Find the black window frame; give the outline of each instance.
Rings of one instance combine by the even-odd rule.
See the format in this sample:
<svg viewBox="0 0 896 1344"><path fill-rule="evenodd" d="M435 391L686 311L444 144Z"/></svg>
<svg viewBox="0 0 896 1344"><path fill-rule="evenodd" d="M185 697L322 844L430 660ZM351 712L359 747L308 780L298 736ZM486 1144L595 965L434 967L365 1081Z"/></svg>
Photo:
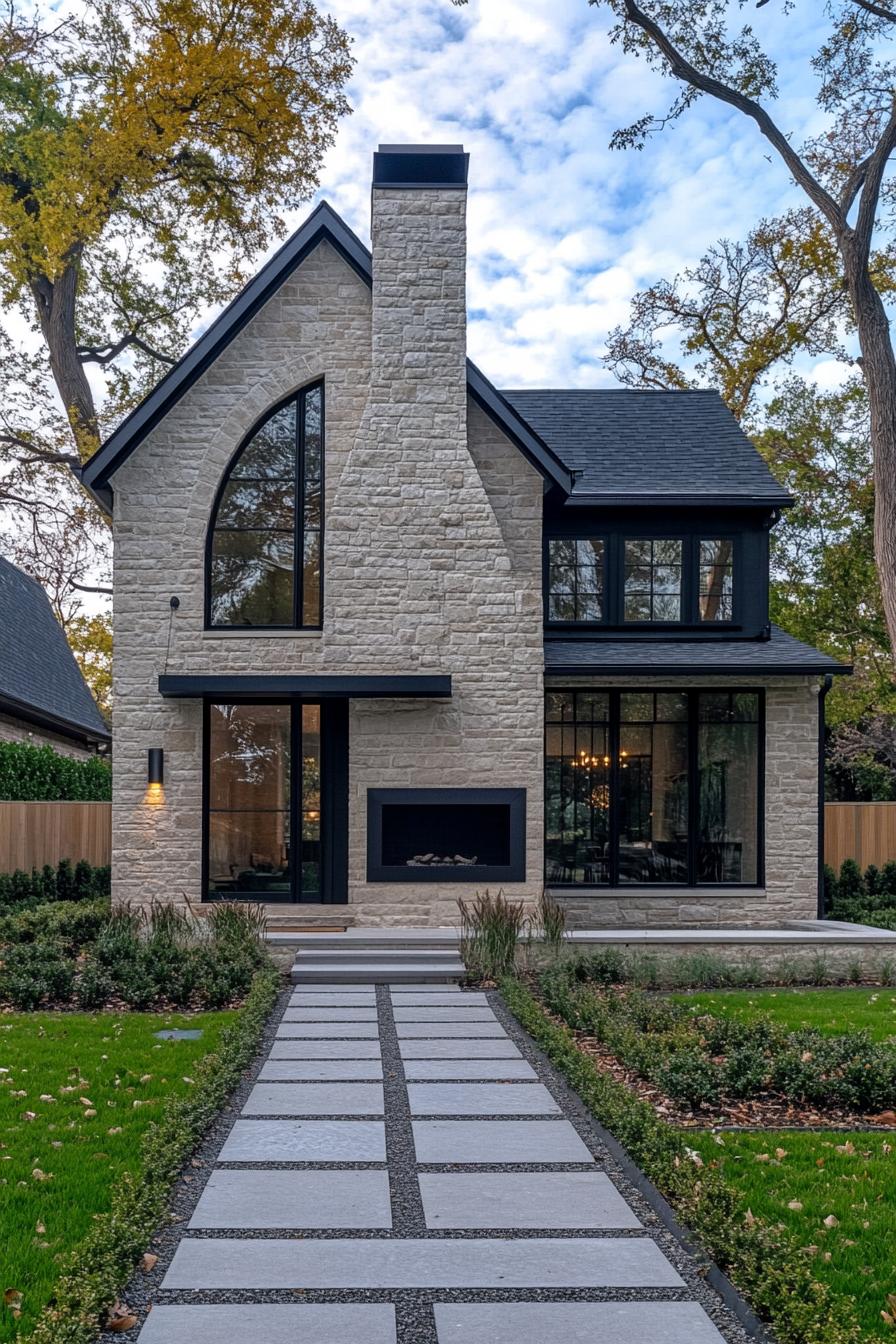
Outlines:
<svg viewBox="0 0 896 1344"><path fill-rule="evenodd" d="M563 627L573 626L578 628L605 624L607 619L608 599L608 540L602 535L575 536L550 536L545 539L544 552L544 598L546 622ZM555 542L570 542L577 546L579 542L586 542L592 545L599 543L601 547L600 573L601 587L598 595L600 599L601 614L599 618L581 618L577 617L567 620L550 617L550 605L552 593L551 580L553 565L551 559L551 544ZM579 594L578 589L578 559L574 566L574 580L573 601L577 603Z"/></svg>
<svg viewBox="0 0 896 1344"><path fill-rule="evenodd" d="M684 527L674 525L664 528L619 527L611 529L584 526L573 530L546 529L542 549L543 623L549 632L599 632L700 631L706 634L732 632L742 628L742 535L738 530L728 527L715 528L701 523ZM681 541L682 548L681 619L674 621L627 621L624 616L625 588L625 542L630 541L655 541L660 540ZM577 540L602 541L604 546L603 616L599 621L556 620L550 616L550 541ZM699 600L700 541L726 540L732 543L732 619L724 621L701 620Z"/></svg>
<svg viewBox="0 0 896 1344"><path fill-rule="evenodd" d="M231 696L208 698L203 701L201 902L209 904L227 900L251 901L258 904L346 904L348 900L348 700L317 697ZM302 736L302 708L309 704L320 708L321 759L321 849L319 893L312 899L302 901L301 862L291 863L290 892L285 896L262 892L246 896L209 893L210 825L211 809L211 707L216 704L265 705L286 705L290 707L290 768L289 819L291 843L302 834L301 740Z"/></svg>
<svg viewBox="0 0 896 1344"><path fill-rule="evenodd" d="M323 628L324 605L325 499L325 379L319 378L282 398L266 411L243 438L230 460L218 486L210 514L205 546L204 629L218 633L230 631L284 631L299 630L318 631ZM212 560L219 508L244 452L265 424L279 412L291 404L295 404L295 461L293 485L294 497L292 536L293 555L292 619L290 623L217 623L212 620ZM320 519L317 531L319 538L318 608L319 618L314 624L303 620L305 592L304 562L306 485L305 459L306 455L306 401L309 394L318 390L320 394ZM222 532L259 531L254 528L221 528Z"/></svg>
<svg viewBox="0 0 896 1344"><path fill-rule="evenodd" d="M722 628L733 623L735 614L735 580L737 568L736 553L736 538L722 531L712 533L709 528L695 534L696 558L696 614L701 626L709 629ZM703 565L701 549L704 544L713 542L731 543L730 563L724 567L731 570L731 605L732 613L730 618L715 619L703 616L700 608L701 600L701 572Z"/></svg>
<svg viewBox="0 0 896 1344"><path fill-rule="evenodd" d="M747 685L686 687L665 684L646 687L628 684L614 687L574 685L545 686L544 741L544 769L545 827L547 822L548 760L547 745L547 696L554 695L606 693L609 697L607 735L609 757L608 878L604 883L566 883L548 879L547 831L544 835L544 872L546 885L571 891L587 889L601 894L612 892L615 898L621 893L647 888L658 895L686 890L735 892L765 888L765 829L766 705L765 688ZM681 883L644 881L629 883L619 881L619 853L621 798L620 777L621 697L627 694L681 694L687 697L688 819L687 858L687 880ZM698 696L712 694L757 695L757 791L756 880L752 882L711 882L698 880L699 812L699 734ZM574 714L573 725L578 722Z"/></svg>

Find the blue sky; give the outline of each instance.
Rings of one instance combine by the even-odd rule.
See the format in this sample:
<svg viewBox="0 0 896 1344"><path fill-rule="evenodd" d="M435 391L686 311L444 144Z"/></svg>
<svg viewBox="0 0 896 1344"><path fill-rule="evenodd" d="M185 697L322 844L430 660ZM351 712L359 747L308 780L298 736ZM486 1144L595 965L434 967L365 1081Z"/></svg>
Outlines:
<svg viewBox="0 0 896 1344"><path fill-rule="evenodd" d="M364 239L368 238L371 154L379 141L462 141L471 154L468 218L469 353L500 386L601 386L614 382L600 362L607 331L626 318L630 297L640 288L697 260L717 237L742 237L754 221L805 201L755 129L738 114L706 99L641 152L609 150L611 132L645 112L665 109L671 86L609 41L610 14L581 0L478 0L458 10L447 0L331 0L328 9L353 37L357 68L349 93L355 113L344 121L322 174L322 192ZM779 119L799 140L819 127L810 59L827 25L819 4L803 0L788 18L772 5L748 16L780 63ZM838 381L843 369L823 360L812 369L820 382Z"/></svg>

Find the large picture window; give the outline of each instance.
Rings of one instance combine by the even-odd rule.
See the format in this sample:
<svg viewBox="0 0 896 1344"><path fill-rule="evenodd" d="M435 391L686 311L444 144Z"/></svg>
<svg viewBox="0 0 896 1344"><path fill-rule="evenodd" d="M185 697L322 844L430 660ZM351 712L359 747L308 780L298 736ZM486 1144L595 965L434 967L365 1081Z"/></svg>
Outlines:
<svg viewBox="0 0 896 1344"><path fill-rule="evenodd" d="M547 692L545 733L546 878L551 885L756 885L761 879L761 693L753 691L605 691L571 690Z"/></svg>
<svg viewBox="0 0 896 1344"><path fill-rule="evenodd" d="M591 624L611 628L684 625L696 628L734 624L741 603L736 600L737 538L692 533L682 536L650 537L625 535L610 528L606 536L547 536L544 545L544 620L549 625Z"/></svg>
<svg viewBox="0 0 896 1344"><path fill-rule="evenodd" d="M275 409L252 433L232 463L220 490L210 530L207 587L207 624L212 627L319 628L322 614L323 452L323 386L317 383Z"/></svg>
<svg viewBox="0 0 896 1344"><path fill-rule="evenodd" d="M211 899L275 901L316 901L341 898L326 877L325 861L332 867L341 842L333 827L338 814L344 824L344 792L347 780L347 759L344 736L338 728L344 713L338 705L257 703L215 704L207 706L206 739L206 895Z"/></svg>

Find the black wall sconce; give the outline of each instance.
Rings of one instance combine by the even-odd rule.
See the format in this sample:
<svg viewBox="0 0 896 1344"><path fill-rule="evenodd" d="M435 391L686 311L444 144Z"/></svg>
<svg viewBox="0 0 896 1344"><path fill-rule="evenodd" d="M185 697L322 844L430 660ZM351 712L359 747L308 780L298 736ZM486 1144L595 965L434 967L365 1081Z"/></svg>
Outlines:
<svg viewBox="0 0 896 1344"><path fill-rule="evenodd" d="M148 749L148 770L147 781L149 785L162 785L164 781L164 750L157 747Z"/></svg>

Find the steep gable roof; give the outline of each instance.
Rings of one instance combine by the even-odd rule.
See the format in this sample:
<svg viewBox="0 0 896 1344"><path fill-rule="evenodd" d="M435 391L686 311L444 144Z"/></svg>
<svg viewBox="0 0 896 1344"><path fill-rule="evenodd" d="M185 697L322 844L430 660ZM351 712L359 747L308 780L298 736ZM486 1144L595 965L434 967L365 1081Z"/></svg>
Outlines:
<svg viewBox="0 0 896 1344"><path fill-rule="evenodd" d="M545 441L576 476L572 503L672 502L755 504L781 507L793 503L792 497L781 487L716 391L657 391L614 388L591 390L506 390L501 395Z"/></svg>
<svg viewBox="0 0 896 1344"><path fill-rule="evenodd" d="M184 355L116 429L80 471L80 480L106 510L112 511L110 477L293 272L303 259L324 240L332 244L367 285L372 285L372 260L370 252L327 202L322 202L213 322ZM503 428L545 479L568 495L573 485L572 473L536 432L508 405L476 367L468 362L468 381L471 393L486 412Z"/></svg>
<svg viewBox="0 0 896 1344"><path fill-rule="evenodd" d="M47 725L93 741L109 741L110 734L84 679L44 591L36 581L0 556L0 628L4 633L3 655L0 659L0 709L10 714L39 720Z"/></svg>

